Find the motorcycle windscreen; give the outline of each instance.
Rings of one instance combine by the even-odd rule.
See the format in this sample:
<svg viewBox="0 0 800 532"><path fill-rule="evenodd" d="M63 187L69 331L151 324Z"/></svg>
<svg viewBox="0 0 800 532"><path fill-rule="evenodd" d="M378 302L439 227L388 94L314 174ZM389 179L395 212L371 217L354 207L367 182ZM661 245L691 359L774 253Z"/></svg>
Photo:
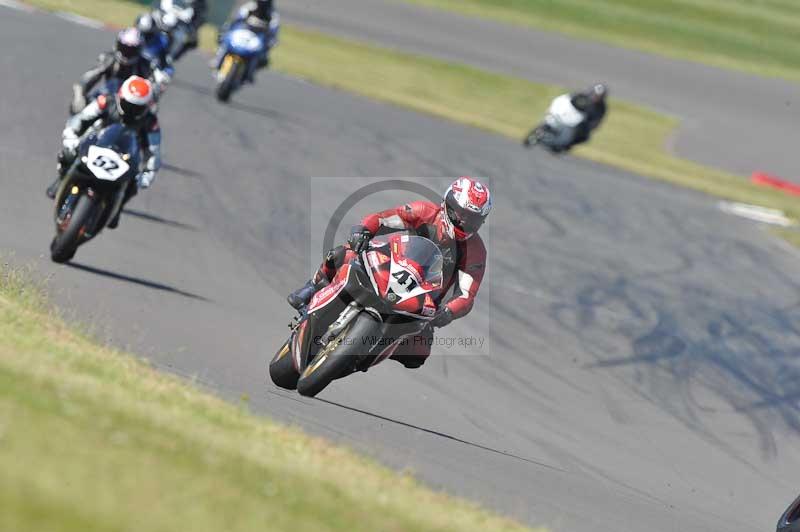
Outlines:
<svg viewBox="0 0 800 532"><path fill-rule="evenodd" d="M441 289L443 284L443 256L438 246L431 241L423 237L410 235L392 235L389 239L392 260L389 283L389 290L403 301L416 296Z"/></svg>
<svg viewBox="0 0 800 532"><path fill-rule="evenodd" d="M140 151L138 139L136 132L126 126L117 123L102 129L91 143L99 147L110 149L122 155L127 155L129 158L129 163L131 167L138 168L138 163Z"/></svg>

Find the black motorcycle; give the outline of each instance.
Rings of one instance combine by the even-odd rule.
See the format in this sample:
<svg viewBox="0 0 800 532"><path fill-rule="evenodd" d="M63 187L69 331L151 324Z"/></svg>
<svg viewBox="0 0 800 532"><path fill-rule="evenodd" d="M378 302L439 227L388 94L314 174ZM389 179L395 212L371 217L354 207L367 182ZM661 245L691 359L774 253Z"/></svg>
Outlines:
<svg viewBox="0 0 800 532"><path fill-rule="evenodd" d="M57 263L67 262L74 256L79 246L93 238L120 212L126 191L131 186L136 186L134 181L139 169L140 151L137 132L121 124L112 124L99 131L88 133L79 144L77 156L65 173L55 197L55 218L56 234L50 246L52 260Z"/></svg>

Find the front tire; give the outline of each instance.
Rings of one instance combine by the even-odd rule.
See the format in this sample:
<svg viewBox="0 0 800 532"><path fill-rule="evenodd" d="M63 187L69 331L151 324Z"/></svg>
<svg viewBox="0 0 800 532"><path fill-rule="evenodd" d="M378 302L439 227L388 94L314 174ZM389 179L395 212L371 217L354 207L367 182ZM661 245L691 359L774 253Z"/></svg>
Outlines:
<svg viewBox="0 0 800 532"><path fill-rule="evenodd" d="M73 258L82 238L85 225L91 217L94 206L93 200L87 196L81 195L72 211L69 223L65 229L54 237L50 247L52 261L56 263L65 263Z"/></svg>
<svg viewBox="0 0 800 532"><path fill-rule="evenodd" d="M295 368L293 363L290 345L292 338L290 338L275 355L269 365L269 372L272 382L276 385L284 389L293 390L297 389L298 380L300 375Z"/></svg>
<svg viewBox="0 0 800 532"><path fill-rule="evenodd" d="M358 358L371 344L362 340L371 337L376 334L380 326L380 321L368 312L362 312L334 339L329 342L317 355L305 369L301 375L297 384L297 391L304 396L312 397L318 394L334 380L342 377L354 371Z"/></svg>
<svg viewBox="0 0 800 532"><path fill-rule="evenodd" d="M524 138L522 143L524 147L530 147L538 143L538 138L536 134L538 129L537 127L528 133L528 135Z"/></svg>
<svg viewBox="0 0 800 532"><path fill-rule="evenodd" d="M224 78L217 83L216 93L217 97L220 102L228 102L237 84L240 77L241 66L241 62L236 60L233 56L227 55L223 60L220 72L225 71Z"/></svg>
<svg viewBox="0 0 800 532"><path fill-rule="evenodd" d="M530 147L535 146L543 142L548 133L545 125L541 124L543 125L539 125L529 132L529 133L523 141L523 145L526 147Z"/></svg>

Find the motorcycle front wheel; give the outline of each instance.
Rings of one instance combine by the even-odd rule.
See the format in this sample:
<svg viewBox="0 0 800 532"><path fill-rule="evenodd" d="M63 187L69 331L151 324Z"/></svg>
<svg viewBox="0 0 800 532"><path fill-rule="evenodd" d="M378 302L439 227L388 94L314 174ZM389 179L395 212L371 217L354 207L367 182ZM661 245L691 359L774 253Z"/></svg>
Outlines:
<svg viewBox="0 0 800 532"><path fill-rule="evenodd" d="M537 127L530 131L526 137L523 140L522 144L526 147L530 147L536 145L539 141L540 137L539 130L541 128Z"/></svg>
<svg viewBox="0 0 800 532"><path fill-rule="evenodd" d="M301 377L295 368L293 363L290 345L292 338L290 338L279 350L273 358L269 365L269 371L270 377L273 383L278 386L285 389L294 390L297 388L298 380Z"/></svg>
<svg viewBox="0 0 800 532"><path fill-rule="evenodd" d="M94 203L92 199L85 195L81 195L73 208L67 225L63 229L59 229L52 242L50 248L52 261L56 263L64 263L73 258L80 243L82 237L85 230L85 226L91 217L94 207Z"/></svg>
<svg viewBox="0 0 800 532"><path fill-rule="evenodd" d="M360 355L363 355L372 344L370 340L375 337L380 327L380 321L368 312L362 312L335 338L331 340L319 352L303 371L297 384L297 390L302 395L312 397L318 394L334 380L345 376L354 371Z"/></svg>
<svg viewBox="0 0 800 532"><path fill-rule="evenodd" d="M216 93L218 100L222 102L226 102L230 99L231 95L241 79L243 62L230 54L225 56L220 67L218 75L219 80L217 84Z"/></svg>

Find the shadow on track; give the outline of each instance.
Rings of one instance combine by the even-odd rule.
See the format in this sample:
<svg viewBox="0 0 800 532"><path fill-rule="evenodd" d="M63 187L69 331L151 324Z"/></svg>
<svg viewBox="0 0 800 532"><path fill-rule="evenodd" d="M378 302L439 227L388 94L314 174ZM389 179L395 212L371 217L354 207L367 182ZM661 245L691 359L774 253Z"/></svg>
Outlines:
<svg viewBox="0 0 800 532"><path fill-rule="evenodd" d="M180 176L184 177L193 178L201 178L205 176L202 173L191 170L186 169L173 165L164 162L161 166L162 170L168 171Z"/></svg>
<svg viewBox="0 0 800 532"><path fill-rule="evenodd" d="M196 226L173 220L168 219L137 210L125 208L123 212L125 216L131 216L140 219L168 226L191 231L196 231L200 230Z"/></svg>
<svg viewBox="0 0 800 532"><path fill-rule="evenodd" d="M284 120L288 118L287 115L274 110L261 108L256 106L246 104L232 100L224 104L225 107L235 110L251 114L262 116L267 118ZM216 96L214 92L211 88L181 80L174 80L172 86L199 94L208 96L212 98L216 101Z"/></svg>
<svg viewBox="0 0 800 532"><path fill-rule="evenodd" d="M160 283L140 278L129 276L106 270L74 262L66 263L68 267L101 276L134 284L156 290L162 291L205 302L210 302L212 301L202 296L185 291Z"/></svg>
<svg viewBox="0 0 800 532"><path fill-rule="evenodd" d="M504 451L465 440L451 435L398 420L386 417L378 414L324 399L316 398L316 400L329 405L365 415L432 435L496 454L530 463L545 468L565 473L569 471L541 462Z"/></svg>

